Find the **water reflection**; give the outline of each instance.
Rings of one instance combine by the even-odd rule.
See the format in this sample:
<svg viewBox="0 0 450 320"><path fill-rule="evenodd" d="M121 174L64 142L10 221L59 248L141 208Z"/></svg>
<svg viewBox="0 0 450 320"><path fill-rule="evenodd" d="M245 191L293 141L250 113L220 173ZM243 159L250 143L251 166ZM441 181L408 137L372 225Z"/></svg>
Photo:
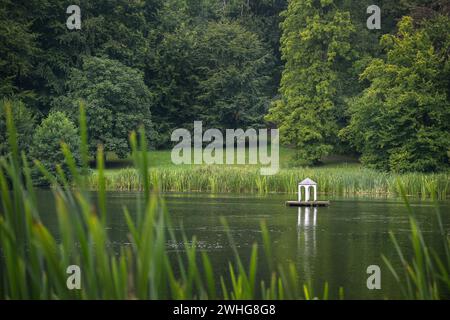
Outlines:
<svg viewBox="0 0 450 320"><path fill-rule="evenodd" d="M316 240L317 211L317 207L298 207L297 232L297 258L300 263L301 260L304 269L303 271L305 275L311 275L312 271L310 268L312 264L310 260L315 258L317 253Z"/></svg>
<svg viewBox="0 0 450 320"><path fill-rule="evenodd" d="M298 218L297 225L299 228L303 226L304 227L315 227L317 223L317 207L298 207ZM302 224L302 218L304 215L304 221Z"/></svg>

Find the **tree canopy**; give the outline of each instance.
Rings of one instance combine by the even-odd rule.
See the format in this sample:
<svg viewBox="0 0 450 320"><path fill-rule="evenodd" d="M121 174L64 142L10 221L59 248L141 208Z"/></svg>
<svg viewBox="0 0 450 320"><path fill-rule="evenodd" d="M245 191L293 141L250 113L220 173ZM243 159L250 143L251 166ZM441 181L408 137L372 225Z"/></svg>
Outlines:
<svg viewBox="0 0 450 320"><path fill-rule="evenodd" d="M364 165L384 170L407 171L435 171L448 169L448 78L448 21L450 6L445 0L376 1L381 10L381 30L369 30L366 25L368 6L375 4L369 0L160 0L135 1L81 0L72 3L81 7L81 30L69 30L66 26L68 3L60 0L0 0L0 98L15 101L24 120L30 115L30 123L23 126L24 151L31 130L52 112L61 110L75 124L78 101L85 100L87 108L90 154L92 158L99 143L122 158L129 153L128 134L142 124L155 148L171 148L170 133L177 128L192 128L194 120L203 120L204 127L221 129L275 127L280 129L280 142L296 150L296 163L303 166L318 163L332 153L358 155Z"/></svg>
<svg viewBox="0 0 450 320"><path fill-rule="evenodd" d="M67 94L54 100L55 109L66 111L75 120L78 114L78 102L83 99L86 103L86 108L89 142L91 151L94 155L98 145L103 145L105 150L114 152L120 157L125 157L129 152L128 137L130 132L137 129L140 125L144 126L148 137L152 138L153 133L151 129L151 115L150 110L152 102L152 94L144 82L144 75L137 70L126 66L116 60L86 56L80 69L73 68L66 83Z"/></svg>
<svg viewBox="0 0 450 320"><path fill-rule="evenodd" d="M155 93L156 99L154 111L155 121L169 131L176 127L191 128L194 120L203 120L206 126L220 129L260 125L265 112L264 108L271 96L268 91L270 56L258 36L234 22L211 22L193 29L187 28L181 28L175 32L167 35L158 48L157 57L157 63L153 78L150 82L150 89ZM168 131L166 138L171 135Z"/></svg>
<svg viewBox="0 0 450 320"><path fill-rule="evenodd" d="M448 53L450 48L450 38L446 34L450 27L450 18L440 17L427 23L424 27L415 29L412 18L406 17L400 21L398 34L384 36L381 42L387 52L387 59L374 59L361 75L361 79L370 81L370 86L350 103L349 111L351 118L349 125L342 131L342 135L350 140L362 154L362 162L378 169L398 171L435 171L441 169L448 161L447 151L450 150L450 103L448 99L449 90L450 66Z"/></svg>
<svg viewBox="0 0 450 320"><path fill-rule="evenodd" d="M280 88L281 98L275 102L266 119L277 124L280 129L281 141L287 144L295 146L298 150L298 158L305 163L313 163L329 153L333 148L338 128L337 118L343 108L341 101L344 93L342 83L344 74L342 66L353 58L351 39L355 29L351 21L349 12L337 9L333 0L316 2L300 0L290 2L282 25L283 33L281 40L282 57L285 62Z"/></svg>

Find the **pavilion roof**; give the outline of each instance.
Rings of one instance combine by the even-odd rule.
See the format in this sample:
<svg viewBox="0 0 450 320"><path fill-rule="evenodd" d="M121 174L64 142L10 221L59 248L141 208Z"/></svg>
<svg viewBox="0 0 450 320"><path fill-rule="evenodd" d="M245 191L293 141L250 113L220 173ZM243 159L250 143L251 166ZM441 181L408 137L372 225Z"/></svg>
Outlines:
<svg viewBox="0 0 450 320"><path fill-rule="evenodd" d="M309 178L307 178L305 179L298 184L300 185L317 185L317 183Z"/></svg>

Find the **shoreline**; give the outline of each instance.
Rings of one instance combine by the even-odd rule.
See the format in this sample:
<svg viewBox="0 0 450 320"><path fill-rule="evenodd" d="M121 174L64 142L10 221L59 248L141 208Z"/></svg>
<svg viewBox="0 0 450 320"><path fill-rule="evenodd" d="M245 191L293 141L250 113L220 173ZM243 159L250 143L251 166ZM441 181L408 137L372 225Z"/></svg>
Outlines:
<svg viewBox="0 0 450 320"><path fill-rule="evenodd" d="M158 185L161 192L181 192L229 194L234 193L261 194L297 194L297 182L304 178L309 177L318 182L319 195L370 195L393 198L400 195L397 184L397 180L404 185L406 195L423 199L432 198L433 193L439 199L450 199L450 173L435 173L431 174L413 173L402 174L386 173L364 168L297 168L281 169L277 175L269 176L260 176L258 168L243 167L199 166L197 167L157 167L149 168L149 179L152 186ZM125 168L117 170L105 172L106 191L141 191L143 187L136 169ZM98 190L98 174L94 171L88 178L87 187L93 191Z"/></svg>

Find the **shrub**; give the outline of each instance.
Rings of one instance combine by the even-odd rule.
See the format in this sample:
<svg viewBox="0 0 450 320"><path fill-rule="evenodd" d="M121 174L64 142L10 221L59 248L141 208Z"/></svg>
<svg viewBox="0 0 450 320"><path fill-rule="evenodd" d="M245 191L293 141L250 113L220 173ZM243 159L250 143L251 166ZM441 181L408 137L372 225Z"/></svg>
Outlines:
<svg viewBox="0 0 450 320"><path fill-rule="evenodd" d="M144 126L147 136L154 138L153 133L150 108L152 104L152 94L144 82L144 76L141 71L128 67L117 61L109 59L96 57L85 57L81 69L72 69L66 84L68 91L66 95L55 99L54 104L56 110L65 112L72 120L77 118L78 102L83 99L86 103L86 110L90 153L94 156L98 145L103 145L106 152L113 152L121 158L126 157L130 152L128 140L129 133L139 127Z"/></svg>
<svg viewBox="0 0 450 320"><path fill-rule="evenodd" d="M40 161L50 173L54 174L57 170L57 166L60 166L67 178L69 176L67 167L64 163L64 155L61 148L61 143L65 143L72 152L75 160L78 164L80 162L79 145L80 144L77 129L73 123L68 119L64 113L60 112L51 112L47 118L43 120L41 124L37 128L33 136L31 152L32 158ZM36 179L34 180L39 184L48 184L48 182L40 175L35 174Z"/></svg>

